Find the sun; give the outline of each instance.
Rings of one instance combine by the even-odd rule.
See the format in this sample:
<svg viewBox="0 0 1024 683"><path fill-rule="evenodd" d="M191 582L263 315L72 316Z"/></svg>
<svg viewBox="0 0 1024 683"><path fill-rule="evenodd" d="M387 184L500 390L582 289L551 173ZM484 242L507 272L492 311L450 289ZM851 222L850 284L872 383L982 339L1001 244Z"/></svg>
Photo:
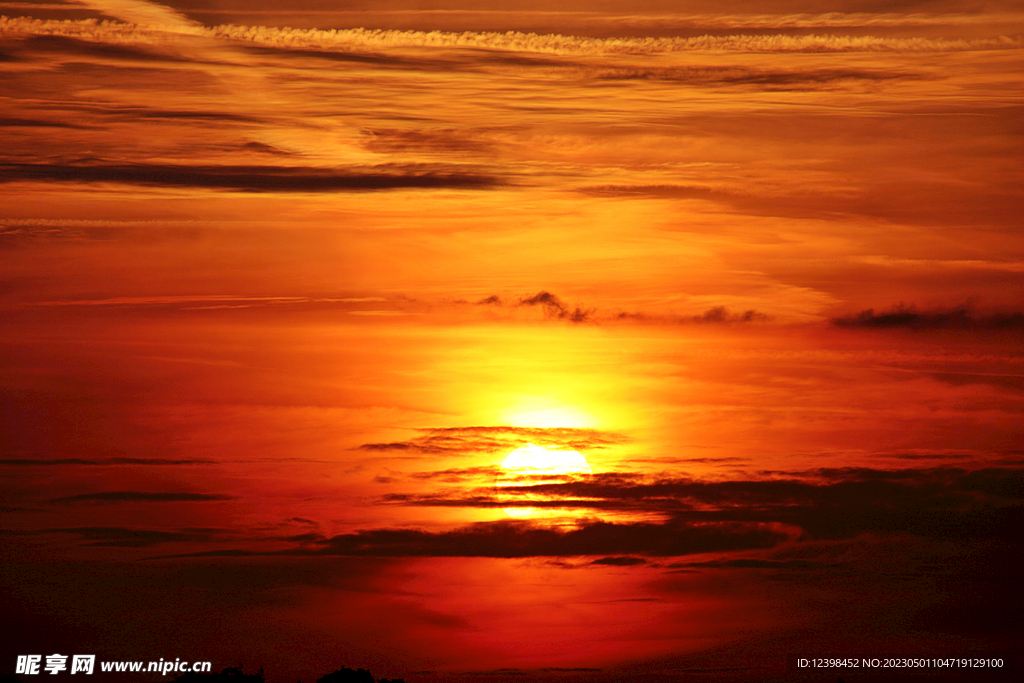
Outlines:
<svg viewBox="0 0 1024 683"><path fill-rule="evenodd" d="M553 498L549 495L528 492L529 487L563 483L592 474L592 469L583 455L574 450L563 450L535 445L528 443L512 451L501 463L496 485L500 499L510 505L503 508L508 516L521 519L543 517L566 516L566 510L551 504ZM535 503L544 502L543 506L530 506L531 502ZM510 491L510 487L516 487L515 492Z"/></svg>

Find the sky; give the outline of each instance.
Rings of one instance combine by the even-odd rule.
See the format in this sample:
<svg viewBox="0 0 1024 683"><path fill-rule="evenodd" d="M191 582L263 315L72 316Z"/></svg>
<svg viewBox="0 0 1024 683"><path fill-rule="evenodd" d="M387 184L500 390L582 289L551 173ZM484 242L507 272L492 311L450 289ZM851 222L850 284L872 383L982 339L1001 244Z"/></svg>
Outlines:
<svg viewBox="0 0 1024 683"><path fill-rule="evenodd" d="M4 641L0 673L13 673L18 655L95 654L98 661L180 659L264 670L268 683L311 682L342 665L413 683L537 681L895 681L890 672L793 670L791 655L999 656L1020 663L1024 494L1024 173L1021 3L775 0L592 2L415 1L55 0L0 3L0 609L18 630ZM907 681L997 681L1012 673L931 669ZM542 473L511 468L505 458L528 444L554 464Z"/></svg>

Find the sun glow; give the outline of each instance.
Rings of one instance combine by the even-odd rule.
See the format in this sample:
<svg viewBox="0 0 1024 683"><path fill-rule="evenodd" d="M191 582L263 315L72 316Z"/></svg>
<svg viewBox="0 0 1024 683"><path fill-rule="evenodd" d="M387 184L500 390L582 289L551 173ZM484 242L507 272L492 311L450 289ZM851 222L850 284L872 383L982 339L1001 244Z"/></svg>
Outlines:
<svg viewBox="0 0 1024 683"><path fill-rule="evenodd" d="M557 404L553 405L545 401L530 401L518 407L501 413L502 420L510 426L532 428L573 428L577 429L596 428L597 422L593 416L579 408Z"/></svg>
<svg viewBox="0 0 1024 683"><path fill-rule="evenodd" d="M540 517L562 517L567 515L567 510L557 505L549 494L531 493L529 487L566 483L592 474L592 469L583 455L576 451L543 447L528 443L512 451L502 462L496 484L497 491L502 501L509 505L503 508L505 513L512 518L529 519Z"/></svg>

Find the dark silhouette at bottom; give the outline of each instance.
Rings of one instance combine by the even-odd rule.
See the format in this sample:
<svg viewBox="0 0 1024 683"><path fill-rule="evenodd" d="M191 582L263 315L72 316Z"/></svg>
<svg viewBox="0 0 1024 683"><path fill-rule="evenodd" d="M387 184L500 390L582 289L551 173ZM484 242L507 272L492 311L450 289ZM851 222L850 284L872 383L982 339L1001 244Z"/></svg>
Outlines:
<svg viewBox="0 0 1024 683"><path fill-rule="evenodd" d="M228 667L219 672L209 673L188 673L182 674L173 679L171 683L266 683L262 667L255 673L243 673L243 667L240 663L238 667ZM318 678L317 683L405 683L404 679L374 679L370 671L361 668L355 670L342 666L342 668Z"/></svg>

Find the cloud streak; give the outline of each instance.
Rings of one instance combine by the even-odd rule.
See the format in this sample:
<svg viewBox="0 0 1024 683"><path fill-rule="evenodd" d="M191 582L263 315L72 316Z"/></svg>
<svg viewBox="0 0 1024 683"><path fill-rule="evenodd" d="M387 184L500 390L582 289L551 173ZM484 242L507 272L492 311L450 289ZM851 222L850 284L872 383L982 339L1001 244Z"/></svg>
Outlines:
<svg viewBox="0 0 1024 683"><path fill-rule="evenodd" d="M742 52L919 52L1006 49L1019 48L1019 40L1010 37L969 39L893 38L871 36L803 35L744 35L691 37L595 38L551 34L474 32L457 33L358 29L334 30L276 28L225 25L208 28L174 22L173 17L159 28L172 26L176 33L283 48L350 50L354 48L384 49L402 47L472 48L563 55L624 54L651 54L706 50L722 50ZM133 24L101 24L95 20L65 21L0 18L0 32L65 35L109 42L157 43L166 41L160 29ZM139 17L141 24L164 21L159 12L150 17Z"/></svg>
<svg viewBox="0 0 1024 683"><path fill-rule="evenodd" d="M730 522L691 524L678 522L618 524L591 521L569 531L503 521L476 524L448 531L435 532L413 529L378 529L318 538L308 535L300 538L305 547L268 553L236 550L199 552L195 556L274 554L295 555L375 557L481 557L508 558L623 555L627 554L666 557L715 552L770 548L792 537L785 530L770 525Z"/></svg>
<svg viewBox="0 0 1024 683"><path fill-rule="evenodd" d="M537 428L494 426L473 426L469 427L441 428L422 430L424 435L405 441L362 444L357 449L367 451L390 451L419 453L431 455L466 453L489 453L508 450L530 442L543 446L551 446L579 450L602 448L623 442L624 437L614 433L591 429L559 428ZM448 470L437 474L443 476L452 472ZM426 473L423 477L436 476Z"/></svg>
<svg viewBox="0 0 1024 683"><path fill-rule="evenodd" d="M31 182L113 183L174 188L202 188L252 192L304 192L309 193L431 188L487 189L503 183L495 176L459 171L442 171L422 169L382 170L321 169L283 166L235 166L148 164L76 165L15 163L0 164L0 183Z"/></svg>
<svg viewBox="0 0 1024 683"><path fill-rule="evenodd" d="M974 312L967 306L922 311L913 306L901 304L890 309L877 312L873 309L866 309L858 313L842 317L834 318L830 321L838 327L872 329L943 329L988 330L1024 330L1024 313L1018 312L995 313L986 315Z"/></svg>

